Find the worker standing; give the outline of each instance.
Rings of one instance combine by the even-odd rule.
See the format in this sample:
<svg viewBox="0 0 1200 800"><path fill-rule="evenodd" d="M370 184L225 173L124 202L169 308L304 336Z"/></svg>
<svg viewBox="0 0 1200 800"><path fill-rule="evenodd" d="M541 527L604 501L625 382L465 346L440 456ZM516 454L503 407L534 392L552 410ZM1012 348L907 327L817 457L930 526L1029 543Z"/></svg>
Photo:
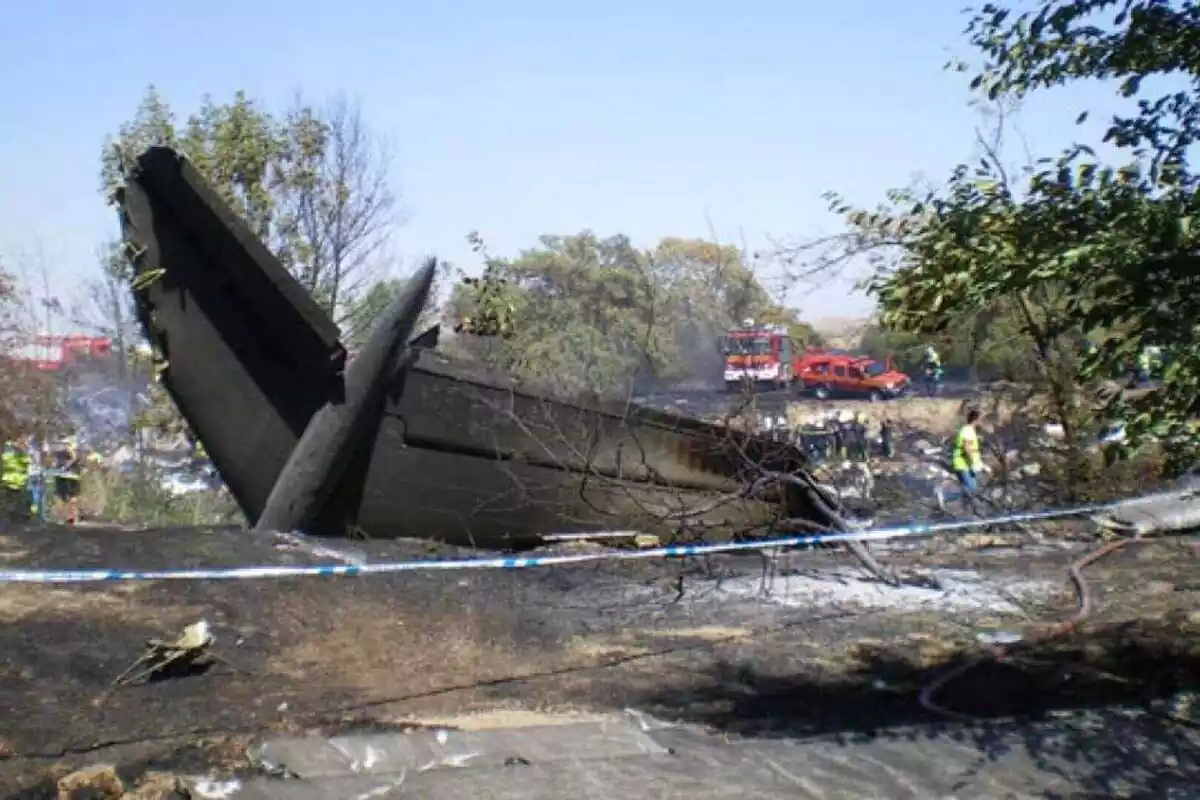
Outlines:
<svg viewBox="0 0 1200 800"><path fill-rule="evenodd" d="M960 426L954 435L951 462L951 468L962 491L952 493L952 497L962 497L971 505L972 499L978 488L978 473L988 470L982 461L980 437L977 425L980 418L979 410L972 408L967 411L965 423ZM945 512L945 503L948 498L944 486L939 485L934 489L937 506Z"/></svg>
<svg viewBox="0 0 1200 800"><path fill-rule="evenodd" d="M72 525L77 524L79 519L79 498L81 486L81 475L77 439L73 436L67 438L57 450L55 454L55 465L54 486L56 494L67 505L67 522Z"/></svg>
<svg viewBox="0 0 1200 800"><path fill-rule="evenodd" d="M926 387L930 395L936 396L940 390L940 384L943 372L939 352L930 344L925 350L923 362L923 368L926 380Z"/></svg>
<svg viewBox="0 0 1200 800"><path fill-rule="evenodd" d="M832 421L833 429L833 445L835 457L841 459L846 459L848 454L849 422L850 414L846 411L841 411L834 416Z"/></svg>
<svg viewBox="0 0 1200 800"><path fill-rule="evenodd" d="M981 456L981 447L977 424L981 414L978 409L972 408L967 411L965 423L959 427L955 435L951 465L956 477L966 493L971 494L977 490L977 476L984 468Z"/></svg>
<svg viewBox="0 0 1200 800"><path fill-rule="evenodd" d="M5 442L3 450L2 463L0 467L0 484L4 497L4 518L13 521L25 521L29 519L29 483L31 462L24 441Z"/></svg>
<svg viewBox="0 0 1200 800"><path fill-rule="evenodd" d="M855 413L852 423L852 439L854 446L854 451L853 460L864 462L869 461L867 423L865 415L860 411Z"/></svg>
<svg viewBox="0 0 1200 800"><path fill-rule="evenodd" d="M26 446L26 451L31 465L27 484L29 494L28 499L31 518L40 523L44 523L46 518L46 503L47 479L51 468L50 454L45 446L35 439L30 438Z"/></svg>
<svg viewBox="0 0 1200 800"><path fill-rule="evenodd" d="M882 453L884 457L890 459L894 457L894 448L892 423L886 415L881 422L880 429L880 434Z"/></svg>

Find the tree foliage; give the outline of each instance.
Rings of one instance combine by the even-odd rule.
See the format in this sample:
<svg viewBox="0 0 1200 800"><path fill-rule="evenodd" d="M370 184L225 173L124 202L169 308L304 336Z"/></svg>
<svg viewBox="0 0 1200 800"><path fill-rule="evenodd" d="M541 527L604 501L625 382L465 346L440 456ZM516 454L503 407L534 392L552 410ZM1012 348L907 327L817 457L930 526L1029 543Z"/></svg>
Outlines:
<svg viewBox="0 0 1200 800"><path fill-rule="evenodd" d="M364 345L377 321L396 299L408 282L402 278L382 278L376 280L347 303L342 324L344 342L351 351L356 351ZM419 318L413 332L419 334L438 322L442 310L432 299ZM448 265L442 265L430 290L430 297L435 298L439 295L446 276L452 268Z"/></svg>
<svg viewBox="0 0 1200 800"><path fill-rule="evenodd" d="M609 394L688 380L719 380L721 365L718 337L746 317L792 325L798 337L810 341L816 334L770 298L736 248L693 239L665 238L649 251L636 248L626 236L599 237L586 231L572 236L542 236L538 246L510 259L491 257L477 233L469 237L486 262L483 276L456 285L448 309L467 331L488 334L485 338L470 337L465 345L472 353L524 378L552 384L565 391Z"/></svg>
<svg viewBox="0 0 1200 800"><path fill-rule="evenodd" d="M1020 95L1081 80L1115 80L1117 94L1138 100L1132 112L1114 117L1105 134L1104 140L1129 151L1147 164L1146 179L1153 185L1194 184L1195 176L1186 169L1187 151L1200 135L1200 6L1189 0L1047 0L1034 9L1019 14L1012 8L989 2L972 15L967 30L969 41L983 56L983 68L972 78L971 89L993 96ZM1142 89L1147 79L1167 77L1180 81L1177 91ZM1089 110L1081 108L1077 121L1084 122Z"/></svg>
<svg viewBox="0 0 1200 800"><path fill-rule="evenodd" d="M989 3L972 17L967 34L985 58L971 84L988 97L1015 96L1078 79L1121 78L1117 93L1139 99L1135 114L1114 119L1104 137L1129 155L1123 164L1102 164L1087 147L1075 147L1013 179L995 154L988 154L977 164L957 167L945 188L924 194L895 193L888 207L872 213L834 204L863 235L896 240L900 255L895 269L878 274L870 286L880 301L886 327L930 337L969 327L973 320L1007 321L1031 345L1030 361L1053 388L1065 426L1092 413L1073 390L1090 379L1119 372L1147 345L1164 346L1172 357L1160 388L1130 402L1118 397L1105 411L1125 421L1134 441L1164 436L1178 466L1194 463L1196 442L1188 427L1200 397L1200 329L1196 325L1200 271L1197 248L1195 175L1187 168L1186 151L1196 139L1199 19L1192 3L1054 0L1022 15ZM1190 88L1157 96L1140 93L1144 77L1179 73L1191 81ZM1088 359L1080 359L1087 339L1098 346ZM1099 12L1115 12L1111 20L1097 19Z"/></svg>
<svg viewBox="0 0 1200 800"><path fill-rule="evenodd" d="M389 157L355 105L340 96L318 106L298 95L284 113L274 114L240 90L225 104L205 95L198 108L180 123L173 109L152 85L132 118L104 143L101 162L101 188L108 194L123 180L123 171L146 147L165 144L182 152L328 313L342 326L352 347L385 308L396 283L387 277L389 235L397 222L396 197L389 183ZM162 437L180 436L188 428L154 378L155 368L131 322L128 264L116 244L107 246L101 256L101 277L89 290L88 326L113 336L136 427Z"/></svg>
<svg viewBox="0 0 1200 800"><path fill-rule="evenodd" d="M275 115L239 90L228 103L218 103L208 96L181 126L168 102L151 85L136 112L103 147L101 176L103 189L108 193L122 180L122 171L145 147L165 144L181 151L329 313L341 323L348 307L379 277L386 262L389 235L396 222L396 197L390 187L388 154L372 134L357 107L340 97L318 107L298 96L286 113Z"/></svg>
<svg viewBox="0 0 1200 800"><path fill-rule="evenodd" d="M60 378L55 373L42 371L32 366L30 360L53 357L52 345L39 341L39 334L53 333L53 323L62 313L61 303L51 292L52 284L47 265L39 253L18 252L0 256L0 391L0 432L5 442L21 435L33 435L43 438L57 436L66 431L68 423Z"/></svg>

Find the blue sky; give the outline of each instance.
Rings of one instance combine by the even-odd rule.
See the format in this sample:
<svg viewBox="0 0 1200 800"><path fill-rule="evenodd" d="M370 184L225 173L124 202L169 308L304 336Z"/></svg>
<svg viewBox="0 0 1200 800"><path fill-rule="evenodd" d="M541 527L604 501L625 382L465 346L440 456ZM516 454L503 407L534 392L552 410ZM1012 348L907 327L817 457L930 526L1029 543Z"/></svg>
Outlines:
<svg viewBox="0 0 1200 800"><path fill-rule="evenodd" d="M960 2L861 0L857 3L612 1L597 3L532 2L324 0L182 3L43 0L6 4L0 42L0 253L39 251L60 285L75 286L92 275L97 244L115 232L115 217L98 192L98 157L102 139L133 114L147 84L154 82L183 117L207 91L221 101L240 88L273 107L285 105L298 88L314 99L341 91L358 100L374 129L389 139L394 155L394 179L408 217L395 239L408 264L428 252L477 269L464 234L477 228L495 254L513 255L545 233L624 232L647 247L661 236L710 236L758 248L771 238L805 238L839 230L820 196L833 189L870 205L919 172L939 180L970 152L975 115L967 106L966 79L941 68L951 54L966 55ZM1020 122L1035 151L1049 153L1081 135L1073 122L1080 108L1111 108L1111 89L1093 85L1045 95L1023 109ZM869 305L843 280L796 288L788 298L809 318L863 313Z"/></svg>

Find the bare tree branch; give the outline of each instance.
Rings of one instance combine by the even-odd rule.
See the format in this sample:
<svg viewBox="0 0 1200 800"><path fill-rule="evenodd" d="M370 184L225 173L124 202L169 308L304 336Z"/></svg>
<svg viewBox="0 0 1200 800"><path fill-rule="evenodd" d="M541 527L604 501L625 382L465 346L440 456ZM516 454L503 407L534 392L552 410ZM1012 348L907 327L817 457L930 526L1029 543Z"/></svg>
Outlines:
<svg viewBox="0 0 1200 800"><path fill-rule="evenodd" d="M297 97L285 121L286 155L280 178L279 201L283 241L281 245L302 284L321 302L339 323L345 320L346 304L383 276L390 237L400 220L390 180L391 159L386 144L372 135L358 105L337 95L317 110Z"/></svg>

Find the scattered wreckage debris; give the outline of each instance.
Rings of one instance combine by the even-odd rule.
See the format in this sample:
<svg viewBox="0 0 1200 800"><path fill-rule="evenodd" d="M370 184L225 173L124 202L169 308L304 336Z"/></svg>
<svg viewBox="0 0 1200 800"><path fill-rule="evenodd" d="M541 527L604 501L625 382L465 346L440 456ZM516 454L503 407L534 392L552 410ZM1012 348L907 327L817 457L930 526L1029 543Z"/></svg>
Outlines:
<svg viewBox="0 0 1200 800"><path fill-rule="evenodd" d="M148 639L144 653L113 680L108 691L98 699L98 703L103 701L111 691L159 676L168 676L180 671L194 668L205 669L213 663L222 663L237 671L236 666L213 651L212 647L216 640L207 621L201 620L186 627L176 639L168 641L155 638Z"/></svg>
<svg viewBox="0 0 1200 800"><path fill-rule="evenodd" d="M473 364L455 362L434 351L438 328L410 340L436 265L429 262L408 284L357 357L350 361L337 326L186 160L170 148L152 147L139 156L116 195L127 254L135 269L134 294L140 320L160 357L159 377L249 520L260 528L297 529L320 535L429 538L455 544L507 548L539 545L543 533L611 530L613 521L632 518L666 540L738 535L764 529L784 516L828 527L823 500L806 487L774 484L751 496L745 489L764 470L792 474L806 463L801 451L722 425L628 404L580 404L550 399ZM672 520L671 511L702 505L715 497L724 498L705 514Z"/></svg>
<svg viewBox="0 0 1200 800"><path fill-rule="evenodd" d="M1100 531L1118 535L1147 536L1145 535L1178 533L1200 528L1200 482L1188 478L1183 481L1183 488L1177 492L1133 500L1123 504L1117 510L1093 517L1093 522Z"/></svg>
<svg viewBox="0 0 1200 800"><path fill-rule="evenodd" d="M57 795L60 800L81 800L85 798L103 800L118 800L126 796L126 788L113 765L99 764L72 772L60 778L56 784Z"/></svg>
<svg viewBox="0 0 1200 800"><path fill-rule="evenodd" d="M922 688L918 698L921 706L943 717L959 721L973 721L973 717L940 704L936 698L946 687L980 665L1011 660L1034 648L1071 635L1087 620L1094 610L1094 596L1083 573L1086 568L1114 553L1133 545L1155 541L1154 537L1194 530L1200 526L1200 482L1192 475L1180 480L1177 489L1153 496L1131 499L1120 504L1110 512L1092 517L1092 521L1101 535L1116 536L1072 562L1067 571L1075 596L1076 610L1070 617L1043 630L1027 636L1011 634L985 642L987 649L970 656ZM1194 724L1185 712L1182 717L1170 709L1164 714L1169 718ZM1117 676L1096 673L1093 677L1125 681ZM1095 673L1094 669L1078 664L1078 669Z"/></svg>
<svg viewBox="0 0 1200 800"><path fill-rule="evenodd" d="M1072 616L1042 632L1027 637L1015 636L995 643L989 648L966 659L925 686L918 695L921 706L943 717L959 721L973 721L972 717L939 704L935 698L945 687L971 670L987 662L1004 662L1037 645L1041 645L1072 634L1092 613L1094 605L1093 597L1083 572L1086 567L1121 549L1152 540L1137 532L1133 537L1113 540L1093 550L1071 563L1068 573L1076 597L1076 611Z"/></svg>
<svg viewBox="0 0 1200 800"><path fill-rule="evenodd" d="M101 763L79 769L57 778L54 787L58 800L174 800L179 797L194 800L231 800L242 790L242 781L235 779L224 779L180 775L164 772L149 771L139 777L131 788L113 765Z"/></svg>

